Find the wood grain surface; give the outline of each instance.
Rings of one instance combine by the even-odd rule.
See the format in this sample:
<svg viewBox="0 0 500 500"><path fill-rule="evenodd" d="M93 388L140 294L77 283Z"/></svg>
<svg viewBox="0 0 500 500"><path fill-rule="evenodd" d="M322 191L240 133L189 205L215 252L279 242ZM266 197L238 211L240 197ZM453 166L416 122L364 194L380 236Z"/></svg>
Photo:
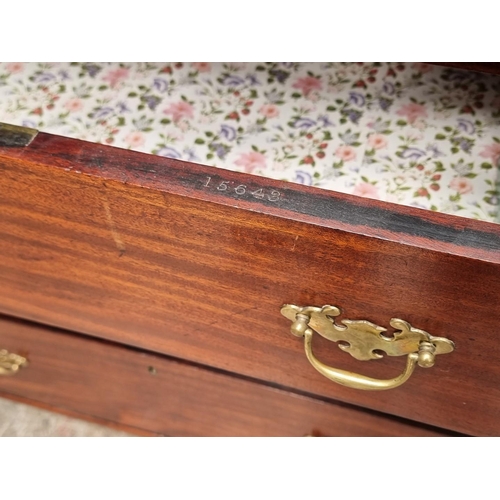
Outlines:
<svg viewBox="0 0 500 500"><path fill-rule="evenodd" d="M31 364L13 377L0 377L0 394L21 395L35 403L52 406L94 420L112 422L131 432L143 435L145 431L172 436L445 436L447 432L346 406L319 401L306 397L175 361L161 356L144 353L113 344L0 317L0 345L14 352L24 352Z"/></svg>
<svg viewBox="0 0 500 500"><path fill-rule="evenodd" d="M470 435L500 435L500 349L496 340L500 314L500 225L492 224L374 201L39 133L32 144L25 149L0 148L0 255L0 312L169 355L318 396L336 399ZM403 387L381 393L358 391L337 385L320 376L306 361L301 341L288 334L290 324L278 312L283 304L340 306L347 318L369 320L387 327L391 317L399 317L436 336L446 336L456 343L456 352L438 358L434 368L418 370ZM381 378L391 378L404 369L402 357L361 363L322 339L315 339L316 355L327 364Z"/></svg>
<svg viewBox="0 0 500 500"><path fill-rule="evenodd" d="M500 62L440 62L438 63L431 63L437 65L450 67L463 70L474 71L488 73L496 74L500 74Z"/></svg>

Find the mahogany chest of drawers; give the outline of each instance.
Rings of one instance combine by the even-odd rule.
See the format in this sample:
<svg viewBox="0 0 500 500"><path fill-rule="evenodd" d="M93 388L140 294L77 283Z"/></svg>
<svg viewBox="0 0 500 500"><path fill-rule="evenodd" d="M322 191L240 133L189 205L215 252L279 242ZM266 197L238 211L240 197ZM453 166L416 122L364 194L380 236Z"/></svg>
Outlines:
<svg viewBox="0 0 500 500"><path fill-rule="evenodd" d="M29 364L13 376L0 378L0 393L153 434L184 435L434 435L444 434L495 435L500 434L500 350L496 336L500 319L500 225L396 205L51 135L39 132L28 146L0 146L0 314L0 348L27 358ZM390 329L391 318L399 318L435 337L445 337L454 343L454 351L437 357L433 368L417 368L402 386L383 391L361 390L333 382L314 369L304 353L304 341L289 334L291 322L280 313L284 303L305 307L339 306L340 319ZM405 370L406 356L386 356L376 361L363 362L343 352L321 335L314 336L314 356L325 366L379 380L392 380Z"/></svg>

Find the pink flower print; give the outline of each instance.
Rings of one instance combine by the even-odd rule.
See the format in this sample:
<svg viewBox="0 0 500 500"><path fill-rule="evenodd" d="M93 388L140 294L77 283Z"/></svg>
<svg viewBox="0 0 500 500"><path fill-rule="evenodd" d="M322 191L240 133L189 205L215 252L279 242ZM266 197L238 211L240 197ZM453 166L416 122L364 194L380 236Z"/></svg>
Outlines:
<svg viewBox="0 0 500 500"><path fill-rule="evenodd" d="M182 121L177 122L177 125L179 129L183 132L184 132L188 131L189 127L189 123L185 120L180 120Z"/></svg>
<svg viewBox="0 0 500 500"><path fill-rule="evenodd" d="M184 118L193 118L194 114L193 106L188 103L184 101L180 101L177 103L172 103L169 107L164 110L164 113L172 115L174 122L178 122L180 120Z"/></svg>
<svg viewBox="0 0 500 500"><path fill-rule="evenodd" d="M124 141L128 144L130 148L137 148L143 146L145 142L145 138L143 133L139 131L135 131L130 133L125 137Z"/></svg>
<svg viewBox="0 0 500 500"><path fill-rule="evenodd" d="M355 159L356 157L356 153L355 149L351 146L347 145L343 145L339 147L338 147L336 151L335 150L335 155L340 158L344 161L350 161Z"/></svg>
<svg viewBox="0 0 500 500"><path fill-rule="evenodd" d="M410 103L401 107L397 112L398 115L406 117L409 123L412 124L419 118L425 118L428 116L424 106L416 103Z"/></svg>
<svg viewBox="0 0 500 500"><path fill-rule="evenodd" d="M19 73L23 71L24 69L24 65L23 63L11 62L12 63L7 63L5 66L6 70L10 73Z"/></svg>
<svg viewBox="0 0 500 500"><path fill-rule="evenodd" d="M304 96L308 96L311 91L316 90L322 90L322 84L318 78L308 76L306 77L300 78L293 84L293 88L297 88L303 92Z"/></svg>
<svg viewBox="0 0 500 500"><path fill-rule="evenodd" d="M364 183L358 184L354 189L353 194L357 196L367 197L370 198L375 199L379 199L379 196L377 187L369 183Z"/></svg>
<svg viewBox="0 0 500 500"><path fill-rule="evenodd" d="M412 68L423 74L424 73L426 73L432 71L433 67L431 64L423 63L414 63L412 66Z"/></svg>
<svg viewBox="0 0 500 500"><path fill-rule="evenodd" d="M108 81L109 81L111 87L114 88L122 81L128 77L129 73L129 69L125 68L116 68L118 69L110 70L106 76L104 76L103 80Z"/></svg>
<svg viewBox="0 0 500 500"><path fill-rule="evenodd" d="M487 146L481 151L480 156L484 157L485 158L491 159L492 162L494 166L500 166L500 143L494 143L492 144Z"/></svg>
<svg viewBox="0 0 500 500"><path fill-rule="evenodd" d="M245 153L241 154L239 158L235 161L235 165L242 166L247 173L252 173L256 169L264 169L266 166L266 158L263 154L258 152L253 151L249 153Z"/></svg>
<svg viewBox="0 0 500 500"><path fill-rule="evenodd" d="M276 105L272 104L265 104L260 107L259 112L267 118L274 118L279 116L279 109Z"/></svg>
<svg viewBox="0 0 500 500"><path fill-rule="evenodd" d="M465 194L474 192L473 191L473 186L470 180L464 177L456 177L451 180L449 187L452 189L456 191L460 194Z"/></svg>
<svg viewBox="0 0 500 500"><path fill-rule="evenodd" d="M71 112L75 112L79 111L84 108L83 107L83 103L81 99L77 98L72 98L67 101L64 105L64 106L67 110Z"/></svg>
<svg viewBox="0 0 500 500"><path fill-rule="evenodd" d="M379 149L385 148L387 145L387 141L384 135L374 133L369 136L368 141L369 145L374 149L378 150Z"/></svg>
<svg viewBox="0 0 500 500"><path fill-rule="evenodd" d="M206 62L193 62L191 65L195 70L201 73L210 71L211 67L210 63Z"/></svg>

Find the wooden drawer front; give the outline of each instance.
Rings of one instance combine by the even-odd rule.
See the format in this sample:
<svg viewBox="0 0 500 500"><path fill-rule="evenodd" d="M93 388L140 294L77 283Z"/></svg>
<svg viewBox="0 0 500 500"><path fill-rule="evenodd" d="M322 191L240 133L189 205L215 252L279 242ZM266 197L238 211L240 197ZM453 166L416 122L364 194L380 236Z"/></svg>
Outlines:
<svg viewBox="0 0 500 500"><path fill-rule="evenodd" d="M143 430L173 436L298 436L310 434L329 436L434 436L443 434L439 431L356 409L325 402L298 395L172 360L158 355L148 354L103 341L95 340L15 320L0 317L0 347L26 356L31 363L16 375L0 377L0 394L18 396L40 403Z"/></svg>
<svg viewBox="0 0 500 500"><path fill-rule="evenodd" d="M26 151L0 149L0 184L2 216L0 220L0 312L150 350L301 391L354 404L468 434L500 434L500 352L495 333L500 323L500 226L301 187L256 177L40 134ZM399 317L436 336L446 336L456 343L456 351L439 359L431 370L418 369L404 386L384 393L354 390L334 384L316 372L304 357L302 341L289 335L290 322L279 314L283 303L319 306L330 304L342 307L348 319L365 319L386 327L391 317ZM317 356L327 364L379 378L392 378L401 371L405 360L397 358L362 363L339 351L334 343L316 341ZM215 186L227 181L232 187L244 184L251 192L279 190L279 202L204 187L210 175Z"/></svg>

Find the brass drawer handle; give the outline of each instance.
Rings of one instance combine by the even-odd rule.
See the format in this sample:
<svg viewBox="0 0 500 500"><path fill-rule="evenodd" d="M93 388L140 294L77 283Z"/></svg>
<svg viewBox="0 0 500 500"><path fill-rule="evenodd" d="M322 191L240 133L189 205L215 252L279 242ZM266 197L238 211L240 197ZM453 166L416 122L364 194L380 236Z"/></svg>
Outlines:
<svg viewBox="0 0 500 500"><path fill-rule="evenodd" d="M365 390L385 390L397 387L405 382L411 375L416 365L426 368L434 366L435 355L448 353L454 351L454 343L446 338L434 337L426 332L412 327L407 321L394 318L390 320L390 325L397 330L392 339L381 334L387 330L366 320L342 320L340 325L335 323L335 317L341 314L340 309L334 306L314 307L300 307L293 305L284 305L281 310L282 315L292 321L291 332L295 336L304 337L305 352L308 359L315 369L330 380L348 387ZM379 359L383 356L377 351L383 351L390 356L408 355L406 366L402 374L392 379L380 380L327 366L317 359L312 352L312 339L314 331L330 341L341 342L338 347L359 360Z"/></svg>
<svg viewBox="0 0 500 500"><path fill-rule="evenodd" d="M19 355L12 353L10 353L6 350L2 349L0 352L0 375L12 375L18 372L20 368L25 367L28 365L27 359Z"/></svg>

